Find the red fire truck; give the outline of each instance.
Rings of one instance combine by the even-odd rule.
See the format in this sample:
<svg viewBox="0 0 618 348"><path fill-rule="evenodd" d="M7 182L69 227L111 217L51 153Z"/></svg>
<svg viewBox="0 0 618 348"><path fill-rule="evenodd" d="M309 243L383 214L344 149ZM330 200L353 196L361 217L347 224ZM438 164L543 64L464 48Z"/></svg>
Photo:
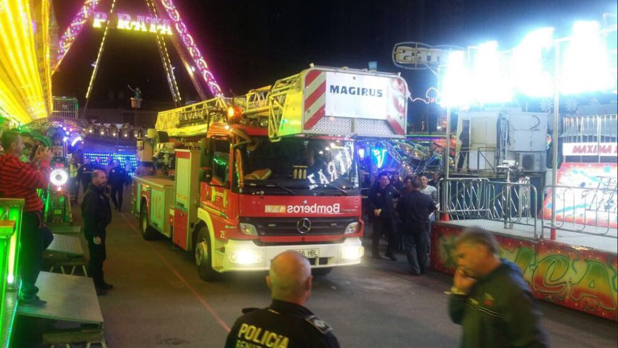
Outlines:
<svg viewBox="0 0 618 348"><path fill-rule="evenodd" d="M138 142L138 153L142 162L153 161L153 168L142 167L133 184L133 211L140 219L141 232L146 240L162 233L184 250L193 252L200 277L208 282L223 272L268 270L271 259L283 251L292 250L298 251L309 259L316 274L327 274L333 267L359 264L364 253L361 241L364 229L359 182L356 143L360 138L393 138L405 136L408 91L406 83L399 75L348 69L313 67L298 74L278 81L274 85L251 91L243 97L219 98L158 114L157 129L149 132L148 137Z"/></svg>

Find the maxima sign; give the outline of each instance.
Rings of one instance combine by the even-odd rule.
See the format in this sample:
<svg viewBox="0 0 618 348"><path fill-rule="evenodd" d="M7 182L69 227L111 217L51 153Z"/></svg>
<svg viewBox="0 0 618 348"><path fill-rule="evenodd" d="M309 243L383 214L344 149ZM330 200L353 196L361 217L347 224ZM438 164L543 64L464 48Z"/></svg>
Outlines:
<svg viewBox="0 0 618 348"><path fill-rule="evenodd" d="M614 157L618 157L618 144L614 143L567 143L563 145L563 156L599 156Z"/></svg>

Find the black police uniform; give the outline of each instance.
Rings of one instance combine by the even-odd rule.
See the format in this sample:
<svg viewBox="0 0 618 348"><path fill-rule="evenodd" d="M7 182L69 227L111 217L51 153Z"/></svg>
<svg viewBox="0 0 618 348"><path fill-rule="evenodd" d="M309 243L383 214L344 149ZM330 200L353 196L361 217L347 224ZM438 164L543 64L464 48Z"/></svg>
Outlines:
<svg viewBox="0 0 618 348"><path fill-rule="evenodd" d="M91 184L83 198L82 205L82 218L84 222L84 233L87 240L90 254L90 258L88 266L88 274L93 280L97 288L103 289L107 286L104 279L103 264L106 259L106 228L110 223L112 219L112 213L108 198L105 194L104 190L92 184ZM97 245L93 240L96 236L101 238L101 244Z"/></svg>
<svg viewBox="0 0 618 348"><path fill-rule="evenodd" d="M429 266L430 233L429 228L429 216L437 209L432 199L418 190L413 191L405 194L398 202L398 209L404 228L402 229L404 248L411 270L414 275L418 275L426 272Z"/></svg>
<svg viewBox="0 0 618 348"><path fill-rule="evenodd" d="M111 184L111 196L115 209L121 210L123 201L123 191L124 185L128 182L127 179L128 175L126 170L120 166L110 169L109 176L109 184Z"/></svg>
<svg viewBox="0 0 618 348"><path fill-rule="evenodd" d="M340 347L337 339L334 335L330 326L318 318L305 307L284 301L273 300L271 307L264 309L254 309L242 310L246 314L239 318L236 322L227 338L225 348L336 348Z"/></svg>
<svg viewBox="0 0 618 348"><path fill-rule="evenodd" d="M372 253L374 257L379 256L379 240L381 235L385 234L388 239L387 256L393 256L396 249L396 238L395 205L395 198L399 197L399 194L393 186L389 185L383 189L379 184L373 187L369 195L369 197L371 208L371 216L375 219L374 222L372 241ZM374 210L381 210L379 217L375 217Z"/></svg>

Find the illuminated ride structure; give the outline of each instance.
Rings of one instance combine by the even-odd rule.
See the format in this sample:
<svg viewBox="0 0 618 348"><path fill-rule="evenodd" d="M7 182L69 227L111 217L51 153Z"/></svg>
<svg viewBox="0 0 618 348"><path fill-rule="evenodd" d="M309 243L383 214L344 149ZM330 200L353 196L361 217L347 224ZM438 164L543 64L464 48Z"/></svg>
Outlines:
<svg viewBox="0 0 618 348"><path fill-rule="evenodd" d="M189 75L194 86L202 100L208 99L207 89L213 97L222 97L222 92L207 64L184 23L172 0L145 0L149 12L149 16L133 16L115 11L118 0L107 0L107 7L103 8L104 0L86 0L60 40L52 74L58 71L59 67L86 25L90 24L95 28L105 30L103 36L86 95L85 113L87 109L110 30L119 30L141 32L155 37L163 66L175 105L180 106L182 102L170 58L166 38L170 39ZM68 185L68 168L67 155L75 150L76 146L81 144L85 151L84 156L93 161L99 159L106 165L109 157L131 165L128 170L133 171L137 166L135 155L131 153L109 153L100 150L113 142L117 146L143 134L134 133L138 130L119 129L115 126L89 125L78 119L76 99L54 98L54 115L67 116L46 121L35 121L24 129L37 129L45 136L51 139L49 144L54 153L54 159L50 190L41 194L46 202L46 222L72 222ZM138 91L132 101L132 106L139 109L141 100ZM101 144L89 150L89 144L98 140ZM101 139L96 138L100 131Z"/></svg>
<svg viewBox="0 0 618 348"><path fill-rule="evenodd" d="M88 106L104 52L112 30L138 32L156 39L158 49L174 103L177 108L183 104L168 49L168 42L170 42L178 54L201 100L223 96L221 90L191 34L184 23L172 0L144 0L149 12L145 15L131 15L117 11L118 0L86 0L60 40L58 53L52 72L56 72L85 27L89 25L104 32L86 95L86 104L83 110L83 114L87 113ZM128 144L135 144L135 138L145 136L145 130L129 129L112 125L88 125L84 140L85 157L95 160L100 158L105 165L109 157L132 164L128 169L131 173L137 165L133 151ZM76 100L55 98L54 112L63 115L69 110L77 114ZM136 87L135 96L130 100L134 109L141 108L141 93ZM108 151L113 147L115 151Z"/></svg>
<svg viewBox="0 0 618 348"><path fill-rule="evenodd" d="M326 274L335 267L359 264L364 252L361 241L364 231L358 167L358 143L368 139L401 139L405 137L408 91L406 82L398 75L350 69L312 67L296 75L276 81L272 86L253 90L241 97L219 98L165 112L159 113L156 129L149 132L148 137L138 142L138 156L142 164L153 160L152 165L139 168L133 187L133 211L140 219L140 228L145 240L160 234L167 236L180 248L194 253L199 275L206 281L214 279L219 273L267 270L271 259L279 253L288 250L296 250L306 256L317 274Z"/></svg>
<svg viewBox="0 0 618 348"><path fill-rule="evenodd" d="M160 56L175 105L181 106L182 102L168 50L166 38L170 39L190 77L193 85L202 101L208 99L207 89L212 97L222 97L223 93L197 45L180 15L172 0L145 0L149 11L149 16L134 16L124 13L117 13L116 6L119 0L108 0L109 7L102 13L102 4L106 0L86 0L84 4L60 40L57 61L53 71L57 71L60 65L74 43L87 24L92 23L92 27L104 30L103 36L86 95L86 110L92 92L110 30L120 30L138 32L155 36ZM137 93L132 100L132 108L139 108L141 103L141 96L139 91L133 91Z"/></svg>
<svg viewBox="0 0 618 348"><path fill-rule="evenodd" d="M617 26L608 22L617 17L607 14L605 26L598 22L577 22L570 38L555 38L554 29L539 29L527 35L514 50L501 51L496 41L450 53L441 72L440 102L447 110L447 139L451 139L451 129L457 129L455 144L458 160L444 166L446 177L439 184L441 221L432 224L432 268L451 274L458 267L452 253L455 239L469 227L480 226L497 234L502 256L519 266L534 295L540 299L616 321L618 311L618 294L614 282L618 250L617 172L618 140L616 132ZM541 104L540 112L536 107L528 112L525 105L531 101ZM598 98L589 105L578 106L576 100ZM460 169L468 175L450 175L454 169ZM445 156L451 153L452 142L447 142ZM455 112L458 116L457 124L450 127Z"/></svg>

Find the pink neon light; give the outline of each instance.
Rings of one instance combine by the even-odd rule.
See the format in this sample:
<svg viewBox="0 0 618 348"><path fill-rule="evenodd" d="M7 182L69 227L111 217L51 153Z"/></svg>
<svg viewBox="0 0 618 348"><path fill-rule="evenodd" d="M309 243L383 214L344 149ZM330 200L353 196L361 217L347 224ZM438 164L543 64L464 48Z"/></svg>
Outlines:
<svg viewBox="0 0 618 348"><path fill-rule="evenodd" d="M192 36L190 35L186 26L183 22L178 11L172 2L172 0L161 0L162 3L168 15L175 25L176 30L180 35L182 41L187 49L193 60L196 68L208 86L212 94L218 97L223 95L221 88L220 88L201 53L196 45Z"/></svg>
<svg viewBox="0 0 618 348"><path fill-rule="evenodd" d="M66 55L86 24L88 18L92 16L100 0L86 0L84 4L71 23L62 37L59 42L59 50L56 69Z"/></svg>

